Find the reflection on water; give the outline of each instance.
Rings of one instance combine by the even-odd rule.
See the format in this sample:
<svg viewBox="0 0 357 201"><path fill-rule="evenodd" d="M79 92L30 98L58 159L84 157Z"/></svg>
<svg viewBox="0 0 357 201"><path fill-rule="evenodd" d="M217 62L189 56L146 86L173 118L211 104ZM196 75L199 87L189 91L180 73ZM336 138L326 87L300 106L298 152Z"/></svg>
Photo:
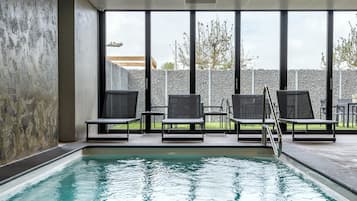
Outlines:
<svg viewBox="0 0 357 201"><path fill-rule="evenodd" d="M13 196L10 200L27 200L31 201L68 200L88 201L93 200L115 200L172 201L215 200L219 201L226 200L242 200L253 201L265 200L269 201L274 200L334 200L323 193L320 188L296 174L286 166L275 160L245 158L178 156L129 156L125 157L111 156L83 157L67 168Z"/></svg>

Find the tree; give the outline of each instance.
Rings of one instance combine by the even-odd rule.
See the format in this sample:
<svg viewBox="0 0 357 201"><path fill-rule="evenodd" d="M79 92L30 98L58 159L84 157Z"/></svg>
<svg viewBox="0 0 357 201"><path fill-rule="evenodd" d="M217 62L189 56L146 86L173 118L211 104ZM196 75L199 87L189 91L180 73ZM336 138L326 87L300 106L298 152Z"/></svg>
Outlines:
<svg viewBox="0 0 357 201"><path fill-rule="evenodd" d="M340 38L340 39L336 48L335 47L335 51L339 56L342 62L345 62L348 66L352 68L357 67L357 24L354 25L354 26L350 23L349 22L350 28L350 32L347 38Z"/></svg>
<svg viewBox="0 0 357 201"><path fill-rule="evenodd" d="M170 62L168 62L164 63L161 67L161 69L166 70L174 70L175 66L174 63Z"/></svg>
<svg viewBox="0 0 357 201"><path fill-rule="evenodd" d="M206 24L199 22L197 24L196 54L196 64L198 69L231 69L234 63L233 30L233 25L228 28L227 21L221 22L218 18L213 20ZM190 44L190 37L188 33L184 33L183 36L184 39L182 43L178 45L178 59L180 63L184 66L189 66ZM255 58L246 56L244 53L244 49L242 47L241 52L241 68L245 68L252 63Z"/></svg>
<svg viewBox="0 0 357 201"><path fill-rule="evenodd" d="M351 68L356 68L357 66L357 24L353 25L349 21L350 31L350 32L346 38L342 37L338 39L336 47L334 48L333 59L335 68L340 69L344 67ZM321 61L323 67L326 67L326 59L324 54L322 52L322 56Z"/></svg>

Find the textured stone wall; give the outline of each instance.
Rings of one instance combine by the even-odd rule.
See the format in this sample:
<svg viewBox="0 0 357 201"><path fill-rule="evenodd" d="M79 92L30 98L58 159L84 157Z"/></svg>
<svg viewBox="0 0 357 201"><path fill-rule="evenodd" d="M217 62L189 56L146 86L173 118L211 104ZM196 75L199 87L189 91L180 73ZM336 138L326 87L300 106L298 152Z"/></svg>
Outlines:
<svg viewBox="0 0 357 201"><path fill-rule="evenodd" d="M0 164L8 162L57 145L58 137L58 86L57 31L57 0L0 0L0 115Z"/></svg>
<svg viewBox="0 0 357 201"><path fill-rule="evenodd" d="M138 116L141 112L145 111L145 71L143 70L131 70L129 71L128 72L128 90L134 90L139 91L138 98L138 104L137 112Z"/></svg>
<svg viewBox="0 0 357 201"><path fill-rule="evenodd" d="M97 93L98 85L97 77L98 67L98 18L97 10L86 0L76 0L75 3L75 78L75 132L77 140L84 139L86 130L84 122L89 119L93 119L97 118L98 108L98 97Z"/></svg>
<svg viewBox="0 0 357 201"><path fill-rule="evenodd" d="M166 94L167 88L165 85L166 80L165 79L165 75L167 78L168 72L166 71L160 71L154 70L156 71L151 71L152 76L151 92L153 95L151 98L152 102L156 104L152 104L154 105L164 105L166 104L166 100L165 96L157 96L154 94Z"/></svg>
<svg viewBox="0 0 357 201"><path fill-rule="evenodd" d="M184 70L172 71L152 70L152 82L151 86L152 92L152 105L165 105L167 95L174 94L189 94L189 70ZM320 100L325 98L326 90L325 86L326 80L326 71L322 70L288 70L288 89L294 90L297 89L310 91L311 98L315 117L319 117L320 105ZM241 75L241 94L250 94L253 92L257 94L262 94L264 85L269 87L274 102L276 102L276 92L279 88L279 70L253 70L242 70ZM220 105L222 98L231 100L231 96L234 92L234 71L211 71L211 105ZM118 78L124 80L128 79L128 88L131 90L139 90L138 113L144 111L144 70L128 70L128 77ZM357 71L346 70L342 72L341 80L342 98L351 98L352 94L357 94ZM196 73L196 92L201 95L201 98L205 105L209 105L208 96L208 71L198 70ZM334 71L334 104L337 103L339 87L339 73ZM114 78L112 81L117 82Z"/></svg>

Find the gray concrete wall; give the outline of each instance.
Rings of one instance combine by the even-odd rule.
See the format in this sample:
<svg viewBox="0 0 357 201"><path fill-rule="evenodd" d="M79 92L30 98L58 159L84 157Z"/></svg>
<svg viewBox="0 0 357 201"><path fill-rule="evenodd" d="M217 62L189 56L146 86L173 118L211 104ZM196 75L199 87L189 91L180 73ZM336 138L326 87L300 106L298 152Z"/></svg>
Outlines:
<svg viewBox="0 0 357 201"><path fill-rule="evenodd" d="M158 70L152 70L152 105L166 105L167 95L174 94L189 94L189 70L166 71ZM325 98L326 90L325 86L326 80L326 70L288 70L288 89L294 90L297 89L310 91L313 108L316 117L319 117L320 105L320 100ZM279 70L242 70L241 75L241 94L262 94L264 85L269 87L274 102L276 102L276 92L279 88ZM222 98L230 100L232 93L234 93L234 71L222 71L219 70L211 72L211 96L210 105L220 105ZM138 112L144 111L144 70L126 70L128 73L128 77L124 76L124 80L128 79L128 89L133 90L139 90L139 95ZM341 98L351 98L353 94L357 94L357 71L347 70L341 72L341 85L342 93ZM209 85L208 76L209 72L206 70L198 70L196 73L196 92L201 95L202 100L205 105L209 105ZM337 103L339 87L339 72L334 72L334 104ZM120 82L120 76L110 81L114 82Z"/></svg>
<svg viewBox="0 0 357 201"><path fill-rule="evenodd" d="M58 141L58 56L57 46L58 42L57 37L57 0L0 0L0 164L6 163L32 154L36 152L56 146Z"/></svg>
<svg viewBox="0 0 357 201"><path fill-rule="evenodd" d="M106 89L109 90L128 90L128 71L125 69L113 63L107 61L106 64Z"/></svg>
<svg viewBox="0 0 357 201"><path fill-rule="evenodd" d="M85 120L97 118L98 108L98 94L97 96L98 80L97 76L98 68L98 17L97 10L86 0L76 0L75 3L75 131L77 140L85 138Z"/></svg>
<svg viewBox="0 0 357 201"><path fill-rule="evenodd" d="M69 142L84 139L85 135L85 120L97 118L97 112L98 70L98 17L97 10L86 0L73 0L71 1L59 1L59 60L59 84L60 88L59 93L60 98L59 111L60 127L59 140L63 142Z"/></svg>

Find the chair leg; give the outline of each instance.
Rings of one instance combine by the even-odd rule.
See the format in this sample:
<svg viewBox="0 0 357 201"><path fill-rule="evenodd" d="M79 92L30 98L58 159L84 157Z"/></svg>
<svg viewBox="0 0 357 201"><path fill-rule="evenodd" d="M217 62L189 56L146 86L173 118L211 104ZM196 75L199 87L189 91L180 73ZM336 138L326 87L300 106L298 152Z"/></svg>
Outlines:
<svg viewBox="0 0 357 201"><path fill-rule="evenodd" d="M228 129L231 130L231 121L227 116L228 120Z"/></svg>
<svg viewBox="0 0 357 201"><path fill-rule="evenodd" d="M201 125L203 129L202 130L205 135L207 133L205 125L205 123L204 123Z"/></svg>
<svg viewBox="0 0 357 201"><path fill-rule="evenodd" d="M240 127L240 123L236 123L236 128L237 126L236 130L237 128L237 141L239 141Z"/></svg>
<svg viewBox="0 0 357 201"><path fill-rule="evenodd" d="M204 142L204 131L205 129L204 124L200 124L201 132L202 142Z"/></svg>
<svg viewBox="0 0 357 201"><path fill-rule="evenodd" d="M333 134L333 138L334 138L333 142L336 142L336 124L333 124L333 131L332 129Z"/></svg>
<svg viewBox="0 0 357 201"><path fill-rule="evenodd" d="M153 120L154 124L153 126L155 129L155 115L153 115Z"/></svg>
<svg viewBox="0 0 357 201"><path fill-rule="evenodd" d="M89 136L88 131L89 133L88 129L89 131L88 126L88 122L86 125L86 141L88 141L88 134Z"/></svg>
<svg viewBox="0 0 357 201"><path fill-rule="evenodd" d="M203 121L205 125L206 123L206 115L203 115Z"/></svg>
<svg viewBox="0 0 357 201"><path fill-rule="evenodd" d="M295 125L296 124L292 123L292 140L295 141Z"/></svg>
<svg viewBox="0 0 357 201"><path fill-rule="evenodd" d="M227 116L224 116L224 135L226 135L228 133L227 128Z"/></svg>
<svg viewBox="0 0 357 201"><path fill-rule="evenodd" d="M140 130L143 135L144 132L142 127L143 115L141 115L140 122Z"/></svg>
<svg viewBox="0 0 357 201"><path fill-rule="evenodd" d="M161 132L162 135L161 142L163 142L164 134L164 128L165 124L162 123L162 127Z"/></svg>
<svg viewBox="0 0 357 201"><path fill-rule="evenodd" d="M129 123L127 123L127 140L129 140Z"/></svg>

